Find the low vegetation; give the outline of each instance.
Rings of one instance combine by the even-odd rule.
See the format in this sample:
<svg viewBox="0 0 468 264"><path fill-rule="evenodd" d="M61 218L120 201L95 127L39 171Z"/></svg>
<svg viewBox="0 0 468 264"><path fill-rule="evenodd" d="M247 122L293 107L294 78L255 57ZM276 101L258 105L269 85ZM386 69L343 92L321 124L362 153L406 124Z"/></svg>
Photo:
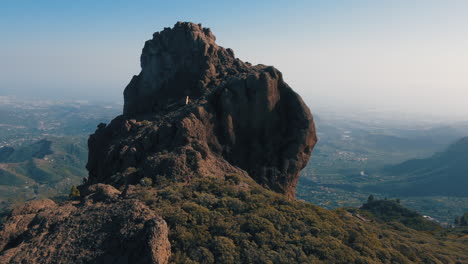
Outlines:
<svg viewBox="0 0 468 264"><path fill-rule="evenodd" d="M414 230L397 221L387 223L367 216L365 210L358 210L351 212L346 209L329 211L305 202L288 200L285 196L267 190L248 179L235 175L229 175L223 178L195 178L189 183L173 183L160 189L139 186L134 194L162 216L169 225L172 248L171 263L413 263L446 263L467 262L466 245L443 238L437 238L430 233Z"/></svg>
<svg viewBox="0 0 468 264"><path fill-rule="evenodd" d="M367 203L362 206L361 209L370 213L369 215L374 218L382 221L387 223L394 222L398 222L403 224L406 226L416 230L425 231L434 231L443 229L441 226L433 221L428 220L418 213L405 207L401 205L399 199L391 200L383 199L377 200L371 195L368 199Z"/></svg>
<svg viewBox="0 0 468 264"><path fill-rule="evenodd" d="M74 199L76 199L80 197L81 195L79 190L74 184L71 188L70 195L69 193L69 198Z"/></svg>

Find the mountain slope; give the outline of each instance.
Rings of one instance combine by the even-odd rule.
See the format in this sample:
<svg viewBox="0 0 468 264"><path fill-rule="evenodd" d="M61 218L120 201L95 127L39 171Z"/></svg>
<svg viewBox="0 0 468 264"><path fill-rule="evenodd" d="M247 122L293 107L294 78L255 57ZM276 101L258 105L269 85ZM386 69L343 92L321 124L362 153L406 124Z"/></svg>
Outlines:
<svg viewBox="0 0 468 264"><path fill-rule="evenodd" d="M13 212L0 231L0 261L7 263L20 263L27 258L30 263L53 263L57 262L100 263L168 263L464 263L468 261L466 252L467 240L463 238L446 238L442 233L437 236L410 228L398 222L374 221L366 215L366 211L341 209L330 211L308 203L289 199L284 195L276 193L259 185L249 177L240 175L231 175L227 177L204 177L187 182L171 182L154 186L131 185L119 191L108 185L98 184L82 189L83 195L79 202L72 201L56 205L52 203L43 209L28 203ZM51 250L43 245L56 244L67 245L63 250ZM161 262L150 260L155 256L165 261ZM149 238L146 233L155 234ZM106 244L107 240L116 242ZM170 253L167 245L170 241Z"/></svg>
<svg viewBox="0 0 468 264"><path fill-rule="evenodd" d="M52 142L46 139L41 140L21 147L17 149L10 147L4 147L0 149L0 162L8 162L12 163L19 162L23 162L33 158L41 159L48 155L52 154L51 146Z"/></svg>
<svg viewBox="0 0 468 264"><path fill-rule="evenodd" d="M15 148L5 147L0 149L0 201L22 201L33 198L43 198L67 192L72 184L79 184L87 174L85 167L87 157L86 140L84 136L73 136L54 137L50 136L41 140Z"/></svg>
<svg viewBox="0 0 468 264"><path fill-rule="evenodd" d="M160 189L137 187L131 190L132 197L138 197L165 219L171 231L169 236L172 246L172 254L171 263L451 263L468 261L468 257L464 251L465 245L459 241L442 240L437 239L431 234L414 230L396 222L391 223L371 221L358 216L354 210L352 214L344 209L330 211L305 202L288 200L285 196L270 191L260 186L250 179L239 176L237 181L231 177L221 178L206 178L193 181L189 184L179 183L167 185ZM438 247L439 243L444 243L444 247Z"/></svg>
<svg viewBox="0 0 468 264"><path fill-rule="evenodd" d="M368 190L380 191L391 193L395 195L410 196L439 195L461 196L468 197L468 189L465 187L468 186L468 138L463 138L449 146L445 151L436 154L429 158L410 160L394 166L387 167L383 172L384 177L389 180L379 185L365 187Z"/></svg>

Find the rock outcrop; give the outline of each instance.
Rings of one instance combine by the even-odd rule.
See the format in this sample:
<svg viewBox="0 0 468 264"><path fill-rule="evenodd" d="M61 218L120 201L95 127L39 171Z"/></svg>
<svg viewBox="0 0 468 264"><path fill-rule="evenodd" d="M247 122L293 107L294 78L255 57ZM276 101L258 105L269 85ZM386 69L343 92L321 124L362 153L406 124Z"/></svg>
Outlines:
<svg viewBox="0 0 468 264"><path fill-rule="evenodd" d="M124 113L112 121L109 125L101 124L89 140L89 158L87 166L89 173L88 184L107 183L117 187L138 182L142 177L149 177L156 183L168 180L180 181L190 177L221 176L232 173L247 175L259 183L276 191L293 197L300 171L306 166L317 139L311 113L300 97L283 80L282 75L275 67L261 65L253 66L236 58L233 51L218 46L211 31L198 24L178 22L175 26L154 34L152 39L146 42L141 57L141 73L133 78L124 91Z"/></svg>
<svg viewBox="0 0 468 264"><path fill-rule="evenodd" d="M88 195L80 202L69 202L59 205L50 200L30 201L13 210L10 217L0 230L0 263L152 263L156 264L168 263L170 255L170 246L166 222L138 200L122 198L119 191L108 185L101 184L91 186L87 189Z"/></svg>

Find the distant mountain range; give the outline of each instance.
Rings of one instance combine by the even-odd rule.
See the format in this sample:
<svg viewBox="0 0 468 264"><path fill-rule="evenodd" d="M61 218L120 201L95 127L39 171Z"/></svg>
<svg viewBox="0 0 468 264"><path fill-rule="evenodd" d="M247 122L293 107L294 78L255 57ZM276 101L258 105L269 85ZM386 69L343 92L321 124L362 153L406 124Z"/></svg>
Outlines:
<svg viewBox="0 0 468 264"><path fill-rule="evenodd" d="M422 159L414 159L392 166L386 167L382 172L384 178L389 180L383 183L367 187L364 189L375 191L390 193L394 195L417 196L436 195L468 197L468 137L465 137L450 145L445 151L437 153L428 158Z"/></svg>

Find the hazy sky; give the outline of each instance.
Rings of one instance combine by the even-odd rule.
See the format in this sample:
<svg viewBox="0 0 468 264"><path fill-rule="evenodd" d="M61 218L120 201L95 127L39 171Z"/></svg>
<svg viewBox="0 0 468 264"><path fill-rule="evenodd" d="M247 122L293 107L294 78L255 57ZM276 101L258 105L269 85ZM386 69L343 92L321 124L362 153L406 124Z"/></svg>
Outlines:
<svg viewBox="0 0 468 264"><path fill-rule="evenodd" d="M15 95L48 98L122 98L122 91L133 75L139 72L139 57L145 40L151 38L152 33L172 25L177 21L192 21L211 28L222 46L232 48L238 57L245 61L273 65L282 71L287 82L300 93L313 110L315 106L336 107L359 106L384 110L398 110L402 112L441 113L448 115L468 116L468 1L420 1L414 0L324 1L219 1L94 1L47 1L3 0L0 9L0 95Z"/></svg>

